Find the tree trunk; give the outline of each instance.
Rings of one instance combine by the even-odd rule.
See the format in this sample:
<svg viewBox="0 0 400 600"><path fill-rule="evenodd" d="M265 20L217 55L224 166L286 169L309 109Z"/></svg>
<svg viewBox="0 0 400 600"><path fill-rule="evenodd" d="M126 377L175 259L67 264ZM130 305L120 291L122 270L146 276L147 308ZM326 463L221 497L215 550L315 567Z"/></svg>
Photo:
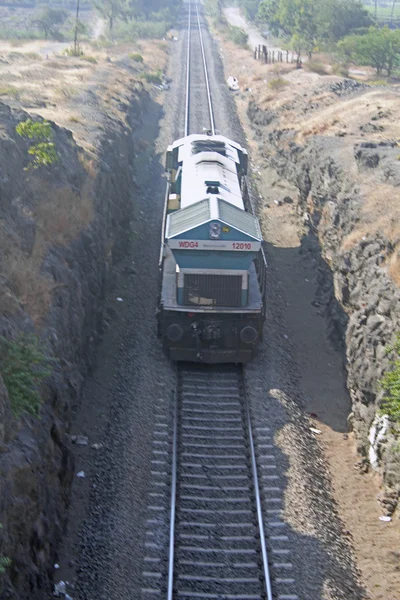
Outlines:
<svg viewBox="0 0 400 600"><path fill-rule="evenodd" d="M76 18L74 36L74 54L77 55L78 53L78 32L79 16L80 4L80 0L77 0L76 13Z"/></svg>
<svg viewBox="0 0 400 600"><path fill-rule="evenodd" d="M391 14L390 20L390 24L392 24L393 20L394 14L395 5L397 0L393 0Z"/></svg>

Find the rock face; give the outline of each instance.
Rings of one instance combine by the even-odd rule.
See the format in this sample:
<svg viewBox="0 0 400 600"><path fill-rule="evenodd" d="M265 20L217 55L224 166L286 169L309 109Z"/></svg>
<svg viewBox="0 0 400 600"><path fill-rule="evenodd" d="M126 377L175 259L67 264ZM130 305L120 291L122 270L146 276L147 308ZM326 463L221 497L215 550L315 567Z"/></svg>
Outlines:
<svg viewBox="0 0 400 600"><path fill-rule="evenodd" d="M390 274L388 266L396 251L395 244L382 233L367 230L351 239L352 234L359 229L363 199L356 175L374 170L377 180L394 187L400 186L400 170L397 151L392 143L367 142L344 145L341 137L313 136L301 145L295 142L295 130L264 129L259 127L270 121L270 112L263 118L259 107L250 102L248 113L262 145L265 155L279 174L298 188L298 211L305 216L309 226L309 234L303 242L313 253L321 256L319 279L319 303L325 306L332 334L345 346L349 390L352 400L351 424L357 436L358 448L362 455L373 459L372 466L381 472L387 487L400 487L400 463L394 435L376 414L382 394L378 382L389 365L385 350L393 341L395 332L400 330L400 291Z"/></svg>
<svg viewBox="0 0 400 600"><path fill-rule="evenodd" d="M132 162L135 149L130 127L141 118L148 96L144 89L132 88L131 102L126 104L125 120L111 119L103 124L104 136L96 141L96 156L91 156L89 168L87 157L74 141L71 133L52 124L54 140L61 161L40 174L40 187L32 185L39 175L26 173L28 143L15 134L15 125L30 116L0 104L0 119L3 127L0 136L0 262L2 266L0 277L0 335L13 339L20 333L38 332L47 354L58 358L53 374L42 390L43 402L39 418L24 416L20 421L13 418L6 389L0 375L0 533L0 555L11 558L12 564L0 578L0 597L5 600L41 600L51 593L57 546L63 531L73 469L73 459L67 447L67 436L73 403L77 401L85 371L94 359L94 345L101 333L104 299L113 282L113 265L124 252L123 240L127 238L134 202L132 191ZM30 261L40 239L47 241L40 256L39 273L51 293L49 305L40 320L28 311L29 303L18 298L6 270L17 248L23 259ZM55 244L39 228L55 219L42 221L41 226L36 216L42 208L41 188L55 195L62 194L80 199L87 193L90 197L90 205L82 226L70 240L55 230ZM71 211L77 207L71 203Z"/></svg>

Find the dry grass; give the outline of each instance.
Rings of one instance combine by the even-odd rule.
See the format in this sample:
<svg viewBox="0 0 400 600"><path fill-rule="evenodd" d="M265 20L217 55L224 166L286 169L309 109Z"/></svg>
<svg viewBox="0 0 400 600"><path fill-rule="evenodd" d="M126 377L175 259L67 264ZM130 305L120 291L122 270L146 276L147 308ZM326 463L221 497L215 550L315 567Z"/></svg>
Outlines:
<svg viewBox="0 0 400 600"><path fill-rule="evenodd" d="M389 261L389 272L391 276L398 286L400 286L400 246L397 246Z"/></svg>
<svg viewBox="0 0 400 600"><path fill-rule="evenodd" d="M303 130L302 135L302 139L306 138L310 136L322 135L329 131L330 133L334 126L338 125L338 120L335 118L328 120L320 120L316 122L309 128Z"/></svg>
<svg viewBox="0 0 400 600"><path fill-rule="evenodd" d="M32 180L32 186L35 197L41 199L35 204L34 215L38 231L46 244L66 245L79 234L79 232L89 224L93 218L92 189L92 181L89 177L83 186L80 195L67 187L60 188L39 180Z"/></svg>
<svg viewBox="0 0 400 600"><path fill-rule="evenodd" d="M43 261L51 245L66 245L79 235L80 231L89 225L94 215L92 200L93 177L89 176L79 195L66 186L61 188L33 178L30 185L33 196L36 200L36 204L31 214L36 226L34 245L30 254L22 251L20 239L14 232L11 224L0 221L0 265L2 285L0 287L0 314L15 314L21 305L29 314L36 325L40 324L51 303L53 291L58 285L48 276L41 272Z"/></svg>
<svg viewBox="0 0 400 600"><path fill-rule="evenodd" d="M0 221L0 264L2 276L2 284L0 288L0 314L15 314L21 306L29 313L35 324L39 324L50 304L53 291L56 283L40 272L46 249L45 245L40 236L36 236L35 242L32 251L29 256L21 250L18 239L11 231L10 227L6 225L4 221Z"/></svg>

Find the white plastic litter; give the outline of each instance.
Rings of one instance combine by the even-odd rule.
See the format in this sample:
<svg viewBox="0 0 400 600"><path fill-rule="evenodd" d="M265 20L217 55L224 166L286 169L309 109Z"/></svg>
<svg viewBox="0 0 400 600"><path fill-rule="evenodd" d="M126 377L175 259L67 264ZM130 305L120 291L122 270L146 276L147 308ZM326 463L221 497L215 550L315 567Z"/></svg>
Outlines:
<svg viewBox="0 0 400 600"><path fill-rule="evenodd" d="M77 477L80 478L85 478L85 472L83 471L81 471L77 473Z"/></svg>
<svg viewBox="0 0 400 600"><path fill-rule="evenodd" d="M316 434L320 434L323 432L320 430L312 427L308 428L310 429L310 431Z"/></svg>
<svg viewBox="0 0 400 600"><path fill-rule="evenodd" d="M66 583L63 581L61 581L54 585L54 596L58 597L61 596L65 596L66 590Z"/></svg>
<svg viewBox="0 0 400 600"><path fill-rule="evenodd" d="M121 297L117 297L116 300L116 301L121 302L123 302L123 299Z"/></svg>
<svg viewBox="0 0 400 600"><path fill-rule="evenodd" d="M388 522L392 521L392 517L388 516L385 516L383 515L379 517L379 521L380 520L384 522Z"/></svg>
<svg viewBox="0 0 400 600"><path fill-rule="evenodd" d="M88 438L85 436L80 435L76 436L75 444L79 446L87 446L88 444Z"/></svg>
<svg viewBox="0 0 400 600"><path fill-rule="evenodd" d="M238 91L239 89L239 85L237 77L229 76L227 80L227 84L230 90L233 91Z"/></svg>
<svg viewBox="0 0 400 600"><path fill-rule="evenodd" d="M59 564L55 563L57 564L54 564L54 568L56 569L59 569L59 567L60 569Z"/></svg>

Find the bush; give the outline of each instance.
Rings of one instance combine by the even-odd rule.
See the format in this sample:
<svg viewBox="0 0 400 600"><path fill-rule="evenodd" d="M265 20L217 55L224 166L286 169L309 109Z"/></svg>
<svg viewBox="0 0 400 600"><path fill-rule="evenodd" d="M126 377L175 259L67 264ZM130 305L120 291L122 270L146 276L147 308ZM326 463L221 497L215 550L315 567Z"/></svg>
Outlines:
<svg viewBox="0 0 400 600"><path fill-rule="evenodd" d="M152 83L156 85L161 85L162 81L162 73L160 72L156 72L152 73L144 73L141 75L148 83Z"/></svg>
<svg viewBox="0 0 400 600"><path fill-rule="evenodd" d="M126 23L122 22L117 23L114 30L114 35L115 39L125 42L135 41L138 39L161 39L164 37L171 26L171 23L167 21L159 21L155 22L147 21L131 21Z"/></svg>
<svg viewBox="0 0 400 600"><path fill-rule="evenodd" d="M5 87L0 86L0 96L6 96L14 98L18 98L20 93L18 89L18 88L8 85L10 86L3 86Z"/></svg>
<svg viewBox="0 0 400 600"><path fill-rule="evenodd" d="M11 565L11 559L7 557L1 556L0 557L0 574L4 574L5 573L5 569Z"/></svg>
<svg viewBox="0 0 400 600"><path fill-rule="evenodd" d="M327 75L328 73L326 69L326 67L323 63L316 61L310 61L304 64L305 67L308 71L313 72L320 75Z"/></svg>
<svg viewBox="0 0 400 600"><path fill-rule="evenodd" d="M332 74L339 76L348 78L349 76L349 68L347 64L343 63L334 63L332 66Z"/></svg>
<svg viewBox="0 0 400 600"><path fill-rule="evenodd" d="M17 341L10 341L0 337L0 370L8 393L13 414L18 418L24 411L37 416L41 403L41 398L38 389L43 380L51 374L50 364L51 360L47 358L41 350L39 341L34 335L22 336Z"/></svg>
<svg viewBox="0 0 400 600"><path fill-rule="evenodd" d="M248 39L248 35L245 31L238 27L234 26L229 26L228 29L228 36L230 40L237 44L241 46L247 46Z"/></svg>
<svg viewBox="0 0 400 600"><path fill-rule="evenodd" d="M17 134L23 137L30 139L34 139L40 141L44 141L49 139L52 134L51 125L47 120L41 121L33 121L32 119L28 119L25 121L21 122L16 126L16 130Z"/></svg>
<svg viewBox="0 0 400 600"><path fill-rule="evenodd" d="M0 575L5 573L5 569L11 565L11 560L7 557L1 556L0 554ZM0 529L4 528L3 527L1 523L0 524Z"/></svg>
<svg viewBox="0 0 400 600"><path fill-rule="evenodd" d="M88 62L92 64L96 64L98 63L97 59L93 56L87 55L83 55L80 57L82 61L83 60Z"/></svg>
<svg viewBox="0 0 400 600"><path fill-rule="evenodd" d="M388 348L387 353L393 357L390 363L391 369L385 373L380 383L381 387L385 391L386 395L381 404L381 412L388 415L393 422L400 423L400 333L398 333L394 345Z"/></svg>
<svg viewBox="0 0 400 600"><path fill-rule="evenodd" d="M280 77L276 77L276 78L270 80L268 83L269 88L273 90L279 90L283 88L288 85L287 81Z"/></svg>
<svg viewBox="0 0 400 600"><path fill-rule="evenodd" d="M58 161L58 156L56 150L55 145L52 141L53 134L50 123L45 120L40 122L30 119L19 123L16 127L17 134L25 138L35 141L35 142L28 150L28 154L33 157L33 161L28 165L27 170L36 169L42 166L48 166L53 164Z"/></svg>
<svg viewBox="0 0 400 600"><path fill-rule="evenodd" d="M143 63L143 57L141 54L137 53L131 53L130 55L129 53L129 58L136 62Z"/></svg>
<svg viewBox="0 0 400 600"><path fill-rule="evenodd" d="M83 54L83 52L78 45L77 49L73 46L70 47L63 50L63 54L64 54L67 56L77 57L81 57Z"/></svg>

